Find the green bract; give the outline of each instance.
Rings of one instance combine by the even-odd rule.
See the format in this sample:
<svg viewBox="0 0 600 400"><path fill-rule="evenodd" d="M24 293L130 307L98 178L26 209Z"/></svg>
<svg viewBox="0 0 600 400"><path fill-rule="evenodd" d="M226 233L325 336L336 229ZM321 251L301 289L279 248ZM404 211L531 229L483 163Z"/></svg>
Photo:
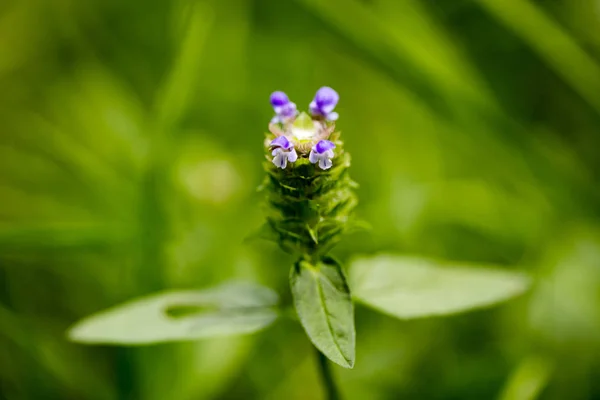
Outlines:
<svg viewBox="0 0 600 400"><path fill-rule="evenodd" d="M343 143L339 138L339 133L333 133L330 138L336 145L332 168L324 170L309 162L308 158L301 156L294 164L290 163L285 169L277 168L269 159L263 164L267 175L261 188L265 194L268 208L267 221L262 231L262 236L278 243L284 251L318 258L331 249L340 239L342 235L358 225L353 218L353 211L358 202L353 189L358 185L349 177L350 155L344 151Z"/></svg>

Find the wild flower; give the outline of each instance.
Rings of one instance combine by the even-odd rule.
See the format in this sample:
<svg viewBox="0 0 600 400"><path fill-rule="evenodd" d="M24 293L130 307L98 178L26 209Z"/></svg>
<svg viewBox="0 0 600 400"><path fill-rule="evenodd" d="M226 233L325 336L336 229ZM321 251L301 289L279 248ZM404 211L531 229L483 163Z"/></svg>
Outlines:
<svg viewBox="0 0 600 400"><path fill-rule="evenodd" d="M279 136L271 141L270 145L272 150L273 162L274 165L280 168L285 169L288 161L291 162L295 162L298 157L294 147L293 143L288 140L286 136Z"/></svg>
<svg viewBox="0 0 600 400"><path fill-rule="evenodd" d="M289 120L293 118L298 114L296 104L290 101L288 97L285 93L280 91L277 91L271 94L270 101L276 114L271 121L273 123L284 123Z"/></svg>
<svg viewBox="0 0 600 400"><path fill-rule="evenodd" d="M329 121L334 121L338 119L339 115L333 111L339 100L339 96L336 91L329 87L322 87L317 92L313 100L310 104L309 107L311 114L315 117L322 117Z"/></svg>
<svg viewBox="0 0 600 400"><path fill-rule="evenodd" d="M289 163L294 163L300 158L307 158L312 164L316 164L323 170L331 168L333 164L335 144L329 139L335 129L334 121L338 118L338 114L333 111L339 100L339 94L329 87L323 87L317 91L314 99L309 106L311 116L304 112L298 113L295 103L291 102L286 94L280 90L271 94L270 101L276 114L269 125L269 130L276 137L267 143L272 156L272 162L277 168L285 169Z"/></svg>

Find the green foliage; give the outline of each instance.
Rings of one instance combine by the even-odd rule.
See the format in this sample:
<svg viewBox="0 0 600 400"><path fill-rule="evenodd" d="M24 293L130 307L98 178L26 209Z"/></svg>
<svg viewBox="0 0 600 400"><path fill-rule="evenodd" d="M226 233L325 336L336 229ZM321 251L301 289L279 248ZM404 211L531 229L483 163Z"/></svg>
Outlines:
<svg viewBox="0 0 600 400"><path fill-rule="evenodd" d="M537 277L530 293L503 307L451 317L400 321L358 307L356 320L358 361L353 369L334 369L345 399L494 399L514 377L518 394L528 391L545 400L586 400L599 398L600 310L600 156L600 56L599 1L572 1L274 0L74 1L8 0L0 3L0 370L0 399L156 399L321 399L322 391L306 335L285 317L261 333L130 348L119 346L82 346L65 338L65 329L88 314L158 291L207 287L235 278L272 286L288 304L290 258L268 243L243 244L243 238L264 221L255 190L263 177L262 133L272 115L267 96L274 90L284 90L304 110L316 87L328 84L340 93L338 129L342 129L346 150L352 154L352 178L360 183L356 213L373 225L370 234L347 235L335 248L335 256L344 263L357 254L417 254L437 260L463 260L473 265L526 266L527 275ZM555 370L544 377L544 368L526 367L532 351ZM175 308L170 315L181 317L195 309ZM279 242L280 234L267 225L269 235Z"/></svg>
<svg viewBox="0 0 600 400"><path fill-rule="evenodd" d="M359 301L378 310L402 319L408 319L451 314L491 305L506 300L523 293L529 287L529 279L523 274L502 270L470 266L469 268L448 263L442 263L420 258L380 255L375 257L356 259L351 266L349 276L353 296Z"/></svg>
<svg viewBox="0 0 600 400"><path fill-rule="evenodd" d="M506 385L500 395L498 400L534 400L539 398L544 388L546 387L554 369L553 363L548 359L538 356L529 356L522 361L511 375Z"/></svg>
<svg viewBox="0 0 600 400"><path fill-rule="evenodd" d="M104 343L128 345L147 344L171 341L189 340L255 332L271 324L278 314L271 308L278 303L277 295L267 288L246 284L228 284L210 289L191 291L175 291L157 294L132 301L88 317L74 325L69 332L70 339L77 342L88 343Z"/></svg>
<svg viewBox="0 0 600 400"><path fill-rule="evenodd" d="M355 359L355 340L354 311L349 289L340 265L333 259L326 257L316 264L312 264L307 261L300 261L295 264L290 273L290 283L295 305L300 321L314 345L331 360L345 368L353 368Z"/></svg>

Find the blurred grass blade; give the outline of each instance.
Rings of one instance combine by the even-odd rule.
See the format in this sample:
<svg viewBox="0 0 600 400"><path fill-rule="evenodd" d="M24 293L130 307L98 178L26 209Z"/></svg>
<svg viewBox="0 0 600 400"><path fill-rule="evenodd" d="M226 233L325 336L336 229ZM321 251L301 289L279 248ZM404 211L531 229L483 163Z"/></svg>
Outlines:
<svg viewBox="0 0 600 400"><path fill-rule="evenodd" d="M409 87L431 106L440 92L456 101L457 97L474 107L479 107L497 110L497 105L483 81L465 55L461 53L441 27L419 2L410 0L390 2L377 5L380 9L355 0L335 0L324 2L316 0L296 0L316 13L348 39L359 46L362 54L369 54L388 68L393 70L396 78L403 76L402 84Z"/></svg>
<svg viewBox="0 0 600 400"><path fill-rule="evenodd" d="M123 225L117 225L94 223L87 224L82 222L75 224L48 224L28 225L23 223L11 225L10 227L0 226L0 251L4 252L23 251L59 249L65 251L72 251L79 248L99 248L114 247L126 244L133 238L133 232Z"/></svg>
<svg viewBox="0 0 600 400"><path fill-rule="evenodd" d="M172 291L141 298L93 315L84 319L73 326L68 333L70 340L83 343L102 343L131 345L148 344L161 342L190 340L256 332L272 323L278 315L272 308L278 301L277 295L270 289L252 284L230 283L209 289L196 291Z"/></svg>
<svg viewBox="0 0 600 400"><path fill-rule="evenodd" d="M544 59L585 99L600 113L600 69L591 57L555 22L550 19L534 2L521 0L478 0L485 9L521 37Z"/></svg>
<svg viewBox="0 0 600 400"><path fill-rule="evenodd" d="M186 110L192 93L196 85L204 44L213 20L213 11L207 4L195 2L189 2L190 10L186 28L183 35L179 40L180 45L179 50L171 69L158 92L157 105L158 120L161 127L168 127L175 123Z"/></svg>
<svg viewBox="0 0 600 400"><path fill-rule="evenodd" d="M390 315L403 319L408 319L451 314L491 305L511 298L524 292L529 287L529 279L523 274L495 269L447 265L427 259L397 256L380 255L375 257L358 259L352 263L349 276L353 296L365 304Z"/></svg>
<svg viewBox="0 0 600 400"><path fill-rule="evenodd" d="M550 379L553 367L551 362L544 358L532 356L523 360L518 366L509 379L498 400L534 400L538 398L542 391L548 383Z"/></svg>
<svg viewBox="0 0 600 400"><path fill-rule="evenodd" d="M45 327L37 325L33 326L29 323L24 321L0 303L0 339L6 338L17 346L22 352L37 363L44 373L56 380L64 388L77 393L86 399L95 400L114 398L116 392L102 373L89 374L88 372L98 365L90 358L86 358L72 348L73 344L67 343L52 332L45 331Z"/></svg>

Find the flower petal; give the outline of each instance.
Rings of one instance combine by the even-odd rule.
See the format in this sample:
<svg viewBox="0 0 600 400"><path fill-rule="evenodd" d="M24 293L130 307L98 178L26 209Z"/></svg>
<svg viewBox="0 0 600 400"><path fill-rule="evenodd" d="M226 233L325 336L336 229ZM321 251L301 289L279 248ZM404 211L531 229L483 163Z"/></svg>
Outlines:
<svg viewBox="0 0 600 400"><path fill-rule="evenodd" d="M287 95L284 92L280 91L276 91L272 93L270 97L270 101L271 105L275 108L283 106L289 103L289 99ZM277 113L277 108L276 111Z"/></svg>
<svg viewBox="0 0 600 400"><path fill-rule="evenodd" d="M287 137L284 136L280 136L272 140L270 145L273 147L279 147L284 149L287 150L291 147L293 147L293 144L289 141Z"/></svg>
<svg viewBox="0 0 600 400"><path fill-rule="evenodd" d="M287 158L286 154L282 151L275 156L272 161L275 166L283 169L286 167L287 163Z"/></svg>
<svg viewBox="0 0 600 400"><path fill-rule="evenodd" d="M287 154L288 161L293 163L294 162L297 160L298 156L296 151L292 146L291 152L290 150Z"/></svg>
<svg viewBox="0 0 600 400"><path fill-rule="evenodd" d="M330 121L335 121L339 118L339 114L336 112L330 112L327 116L326 118Z"/></svg>
<svg viewBox="0 0 600 400"><path fill-rule="evenodd" d="M331 112L337 104L339 100L339 96L337 92L333 89L329 87L321 87L317 92L315 96L315 101L317 105L321 110L327 113ZM329 111L324 111L327 109Z"/></svg>
<svg viewBox="0 0 600 400"><path fill-rule="evenodd" d="M327 158L324 157L319 160L319 167L324 170L326 170L332 167L332 161L328 158Z"/></svg>
<svg viewBox="0 0 600 400"><path fill-rule="evenodd" d="M335 148L336 146L334 143L328 140L320 140L314 147L314 149L317 153L322 154L326 152Z"/></svg>
<svg viewBox="0 0 600 400"><path fill-rule="evenodd" d="M314 164L315 163L319 160L319 158L316 153L313 147L309 155L309 161Z"/></svg>
<svg viewBox="0 0 600 400"><path fill-rule="evenodd" d="M325 105L321 107L320 108L321 112L326 116L329 116L335 108L335 104L328 104L330 105Z"/></svg>

